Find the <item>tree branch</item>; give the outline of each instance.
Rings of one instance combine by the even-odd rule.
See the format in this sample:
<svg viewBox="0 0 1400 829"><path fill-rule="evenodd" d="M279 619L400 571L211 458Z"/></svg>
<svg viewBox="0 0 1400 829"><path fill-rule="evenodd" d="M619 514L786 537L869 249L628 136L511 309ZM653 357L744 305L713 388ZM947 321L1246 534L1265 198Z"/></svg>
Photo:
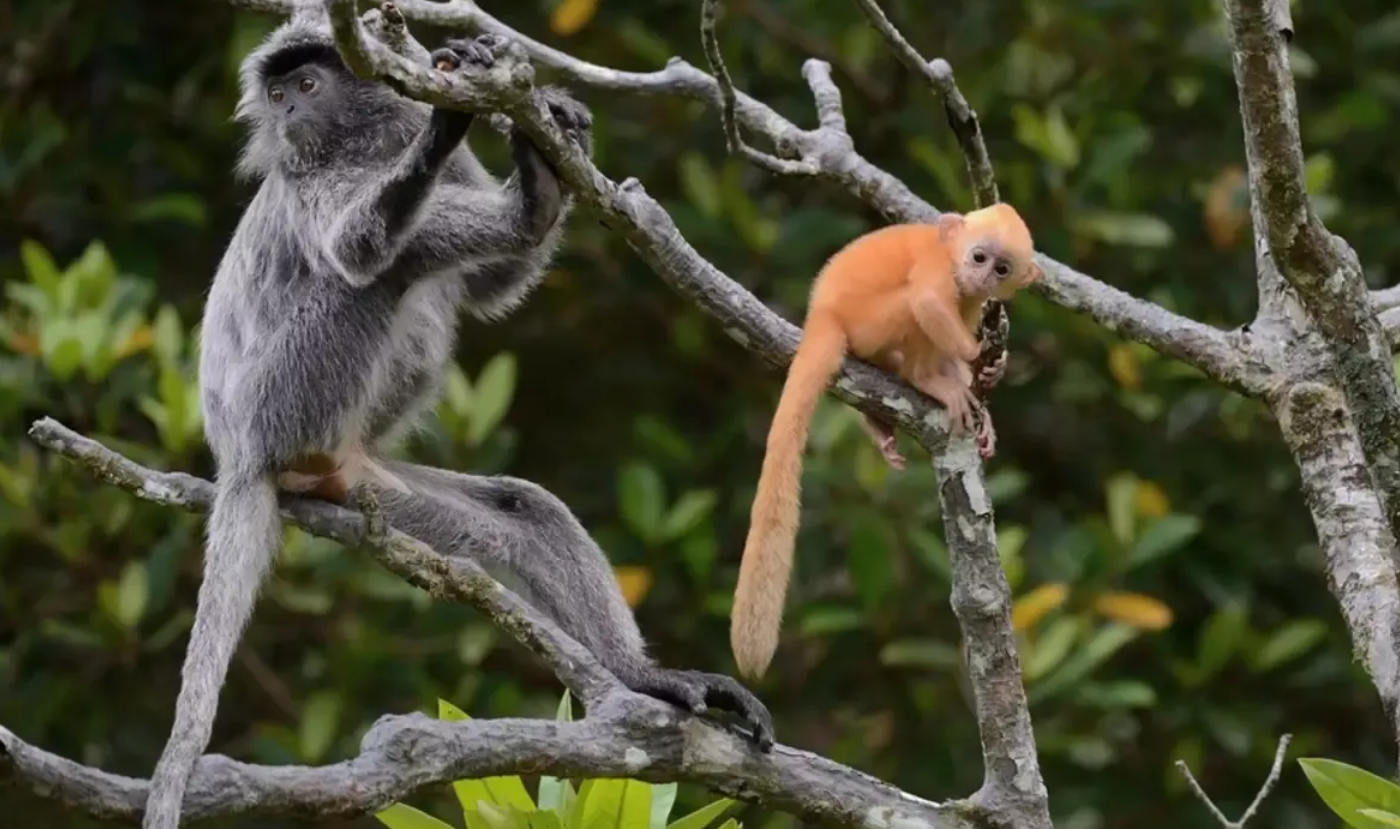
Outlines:
<svg viewBox="0 0 1400 829"><path fill-rule="evenodd" d="M472 605L537 655L586 706L599 700L623 686L583 647L514 593L503 587L470 558L441 555L412 537L391 529L387 544L374 550L377 559L388 569L438 599ZM144 500L193 512L206 512L214 502L214 484L186 473L155 471L135 463L98 442L77 433L48 417L33 423L28 434L38 444L73 461L104 482L131 492ZM319 499L282 498L282 518L309 533L356 547L365 544L363 516Z"/></svg>
<svg viewBox="0 0 1400 829"><path fill-rule="evenodd" d="M1353 649L1376 687L1396 737L1400 741L1400 589L1393 557L1396 544L1340 391L1320 382L1302 381L1291 385L1274 407L1282 434L1300 471L1302 487L1325 559L1329 587L1339 604L1353 642Z"/></svg>
<svg viewBox="0 0 1400 829"><path fill-rule="evenodd" d="M372 812L429 787L464 778L539 773L576 777L631 777L657 782L684 781L791 812L808 821L876 829L899 825L915 829L971 829L985 824L986 811L975 803L926 801L822 757L777 744L768 755L750 751L734 731L623 687L586 650L469 559L443 555L392 529L387 543L372 550L380 564L440 599L471 604L541 657L586 705L587 716L573 723L522 719L443 721L416 714L381 717L365 735L356 758L323 767L250 765L217 754L202 757L192 777L184 813L194 820L235 813L312 817L349 816ZM98 817L136 823L144 810L148 782L90 768L34 747L0 725L0 778ZM31 426L34 441L73 461L103 481L152 502L196 512L206 511L214 498L214 484L186 473L152 471L46 417ZM355 546L363 544L362 516L318 500L283 497L282 518L312 534Z"/></svg>
<svg viewBox="0 0 1400 829"><path fill-rule="evenodd" d="M1294 31L1287 0L1228 0L1226 5L1233 45L1233 65L1245 135L1256 236L1268 245L1266 252L1307 312L1331 352L1374 477L1385 506L1392 533L1400 534L1400 392L1396 385L1389 342L1375 314L1359 261L1347 244L1327 230L1311 206L1306 189L1304 156L1300 136L1295 93L1287 52Z"/></svg>
<svg viewBox="0 0 1400 829"><path fill-rule="evenodd" d="M1047 277L1031 289L1066 307L1085 313L1100 323L1183 361L1247 394L1260 395L1269 389L1268 377L1252 372L1243 377L1234 377L1228 372L1237 367L1226 333L1170 312L1150 302L1136 298L1041 255L1037 258ZM664 69L652 72L626 72L582 61L525 36L483 11L472 0L398 0L395 5L406 19L459 30L495 33L519 43L534 62L557 71L566 81L595 89L653 95L674 95L720 105L722 96L716 79L678 58L672 58ZM752 133L766 137L778 148L793 148L793 155L818 163L821 177L839 184L892 222L934 221L940 213L897 178L867 161L854 150L849 137L829 130L804 131L766 105L740 92L736 92L735 120ZM253 10L285 14L293 8L293 0L229 0L233 4ZM805 78L813 68L825 74L829 85L830 67L822 61L808 60L802 69ZM1181 331L1189 332L1191 344L1164 352L1161 344L1173 342ZM1122 325L1123 315L1144 322L1130 329ZM461 91L464 104L470 93Z"/></svg>
<svg viewBox="0 0 1400 829"><path fill-rule="evenodd" d="M707 59L720 90L721 104L721 120L728 152L738 154L754 165L773 173L788 175L816 175L820 168L809 159L788 160L779 158L756 150L743 141L735 115L737 100L734 86L722 56L715 31L719 0L703 0L701 30L702 42Z"/></svg>
<svg viewBox="0 0 1400 829"><path fill-rule="evenodd" d="M1051 829L1047 790L1042 777L1010 612L1013 598L999 555L992 503L985 487L985 472L973 439L967 435L939 452L933 443L921 441L930 452L939 484L939 500L952 572L951 604L961 629L984 762L984 783L975 798L1011 818L1010 824L1028 829ZM941 59L930 65L918 54L872 0L856 0L868 18L906 67L925 78L942 98L949 123L959 141L980 207L999 201L994 173L976 118L954 82L950 65ZM982 317L982 349L974 365L974 378L985 367L1005 357L1009 322L1003 302L989 301ZM978 418L991 416L982 405Z"/></svg>

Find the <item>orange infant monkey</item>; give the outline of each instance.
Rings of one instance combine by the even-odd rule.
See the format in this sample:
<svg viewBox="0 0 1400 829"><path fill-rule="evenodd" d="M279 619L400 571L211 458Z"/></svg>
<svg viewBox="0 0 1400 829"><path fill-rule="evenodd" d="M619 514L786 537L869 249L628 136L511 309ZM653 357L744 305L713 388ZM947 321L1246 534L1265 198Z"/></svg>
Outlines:
<svg viewBox="0 0 1400 829"><path fill-rule="evenodd" d="M980 344L973 334L988 298L1008 299L1019 289L1043 276L1033 257L1033 239L1016 209L1000 203L962 215L945 212L935 223L888 226L859 237L832 256L813 283L802 338L789 369L768 437L732 609L731 645L740 672L752 678L765 673L777 645L800 514L800 479L809 424L818 402L849 352L899 376L946 407L954 434L973 430L979 403L972 387L971 363L979 357ZM896 451L893 425L865 415L864 426L892 468L902 468L904 460ZM985 411L977 445L984 458L992 453L990 415Z"/></svg>

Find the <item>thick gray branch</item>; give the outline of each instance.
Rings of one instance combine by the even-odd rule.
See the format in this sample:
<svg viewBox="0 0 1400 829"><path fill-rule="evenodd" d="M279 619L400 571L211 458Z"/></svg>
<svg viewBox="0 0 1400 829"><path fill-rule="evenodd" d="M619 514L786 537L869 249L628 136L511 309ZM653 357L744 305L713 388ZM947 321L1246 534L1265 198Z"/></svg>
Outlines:
<svg viewBox="0 0 1400 829"><path fill-rule="evenodd" d="M324 767L249 765L215 754L201 759L190 785L185 813L196 819L236 813L320 817L365 814L421 790L457 779L520 773L580 777L632 777L658 782L685 781L792 812L806 820L867 829L973 829L986 814L976 803L926 801L821 757L778 744L769 755L752 752L738 735L657 700L628 691L600 666L590 653L468 559L442 555L393 530L387 544L372 551L387 568L440 599L470 603L544 659L568 687L587 702L587 717L575 723L514 719L482 720L448 723L417 714L382 717L363 738L357 758ZM0 778L103 818L136 823L144 806L147 782L106 773L35 748L0 725ZM215 493L212 483L184 473L152 471L48 418L35 423L29 434L43 446L74 461L100 479L150 501L192 511L206 511ZM320 501L287 497L283 501L283 519L313 534L356 546L362 543L363 521L360 515Z"/></svg>
<svg viewBox="0 0 1400 829"><path fill-rule="evenodd" d="M1302 486L1326 560L1328 584L1339 604L1353 641L1353 649L1371 677L1400 741L1400 593L1393 554L1396 542L1381 505L1342 394L1327 384L1303 381L1291 386L1274 407L1282 433L1300 471Z"/></svg>
<svg viewBox="0 0 1400 829"><path fill-rule="evenodd" d="M998 552L994 515L990 496L985 487L984 471L973 438L965 437L950 441L945 451L932 453L952 573L951 604L963 634L966 660L983 753L984 783L973 799L1009 819L1007 825L1032 829L1051 829L1047 790L1042 778L1011 615L1012 595Z"/></svg>
<svg viewBox="0 0 1400 829"><path fill-rule="evenodd" d="M1383 498L1391 530L1400 534L1400 399L1390 355L1390 342L1375 315L1357 256L1344 241L1328 232L1309 203L1294 86L1286 51L1294 33L1287 0L1228 0L1227 8L1234 50L1233 61L1246 142L1256 236L1268 247L1266 251L1333 353L1338 379L1345 390L1371 470ZM1265 279L1261 268L1261 296L1267 295Z"/></svg>
<svg viewBox="0 0 1400 829"><path fill-rule="evenodd" d="M468 0L399 0L395 5L405 18L457 30L497 33L521 44L532 61L555 70L567 81L590 88L651 95L675 95L722 106L720 87L713 77L676 57L664 69L652 72L625 72L585 62L516 32ZM849 138L830 130L802 130L766 105L741 92L736 92L735 118L749 133L766 137L782 154L815 161L822 177L838 183L892 222L934 221L940 213L897 178L863 158L852 146ZM1161 344L1173 341L1183 326L1192 328L1194 343L1166 352L1214 377L1231 348L1225 333L1169 312L1150 302L1133 297L1042 256L1042 265L1049 261L1057 267L1046 268L1046 278L1035 290L1098 321L1120 319L1125 306L1142 324L1143 342L1161 351ZM245 8L285 14L292 10L292 0L229 0ZM467 108L491 109L463 88L454 94ZM1240 388L1254 394L1268 386L1263 377L1248 377ZM831 88L829 67L824 61L808 60L802 69L805 78L813 67L819 67ZM429 87L436 82L425 77L418 80ZM1075 280L1063 281L1064 274L1074 274Z"/></svg>

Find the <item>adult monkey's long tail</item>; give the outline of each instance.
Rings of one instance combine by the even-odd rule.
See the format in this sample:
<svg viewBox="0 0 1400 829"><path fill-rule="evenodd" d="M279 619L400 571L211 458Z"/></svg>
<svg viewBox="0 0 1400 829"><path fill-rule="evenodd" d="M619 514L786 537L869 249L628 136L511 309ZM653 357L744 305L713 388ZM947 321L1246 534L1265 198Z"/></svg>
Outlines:
<svg viewBox="0 0 1400 829"><path fill-rule="evenodd" d="M217 494L207 522L207 539L203 579L198 593L197 607L189 641L171 734L153 773L142 824L143 829L177 829L186 788L195 765L208 746L222 686L237 643L248 621L282 535L275 484L272 476L222 473L217 480Z"/></svg>
<svg viewBox="0 0 1400 829"><path fill-rule="evenodd" d="M800 519L801 474L810 421L825 389L843 362L848 340L837 318L821 311L809 311L802 339L791 364L769 432L731 614L731 647L741 674L755 679L765 672L776 649L791 570L796 535Z"/></svg>

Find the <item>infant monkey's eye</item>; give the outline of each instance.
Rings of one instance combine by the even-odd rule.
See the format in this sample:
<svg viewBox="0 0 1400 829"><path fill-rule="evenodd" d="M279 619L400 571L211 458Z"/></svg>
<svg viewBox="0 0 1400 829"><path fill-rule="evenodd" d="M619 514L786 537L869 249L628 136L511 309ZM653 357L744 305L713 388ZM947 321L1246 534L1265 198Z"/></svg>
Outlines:
<svg viewBox="0 0 1400 829"><path fill-rule="evenodd" d="M999 262L994 269L997 274L1004 277L1010 273L1010 268L1008 264L1004 262Z"/></svg>
<svg viewBox="0 0 1400 829"><path fill-rule="evenodd" d="M280 103L285 97L283 90L279 87L273 87L268 91L269 99L274 103Z"/></svg>
<svg viewBox="0 0 1400 829"><path fill-rule="evenodd" d="M315 80L310 77L305 77L300 82L299 87L302 93L310 93L317 85Z"/></svg>
<svg viewBox="0 0 1400 829"><path fill-rule="evenodd" d="M980 250L973 251L972 258L973 262L978 265L985 264L988 258L986 253Z"/></svg>

